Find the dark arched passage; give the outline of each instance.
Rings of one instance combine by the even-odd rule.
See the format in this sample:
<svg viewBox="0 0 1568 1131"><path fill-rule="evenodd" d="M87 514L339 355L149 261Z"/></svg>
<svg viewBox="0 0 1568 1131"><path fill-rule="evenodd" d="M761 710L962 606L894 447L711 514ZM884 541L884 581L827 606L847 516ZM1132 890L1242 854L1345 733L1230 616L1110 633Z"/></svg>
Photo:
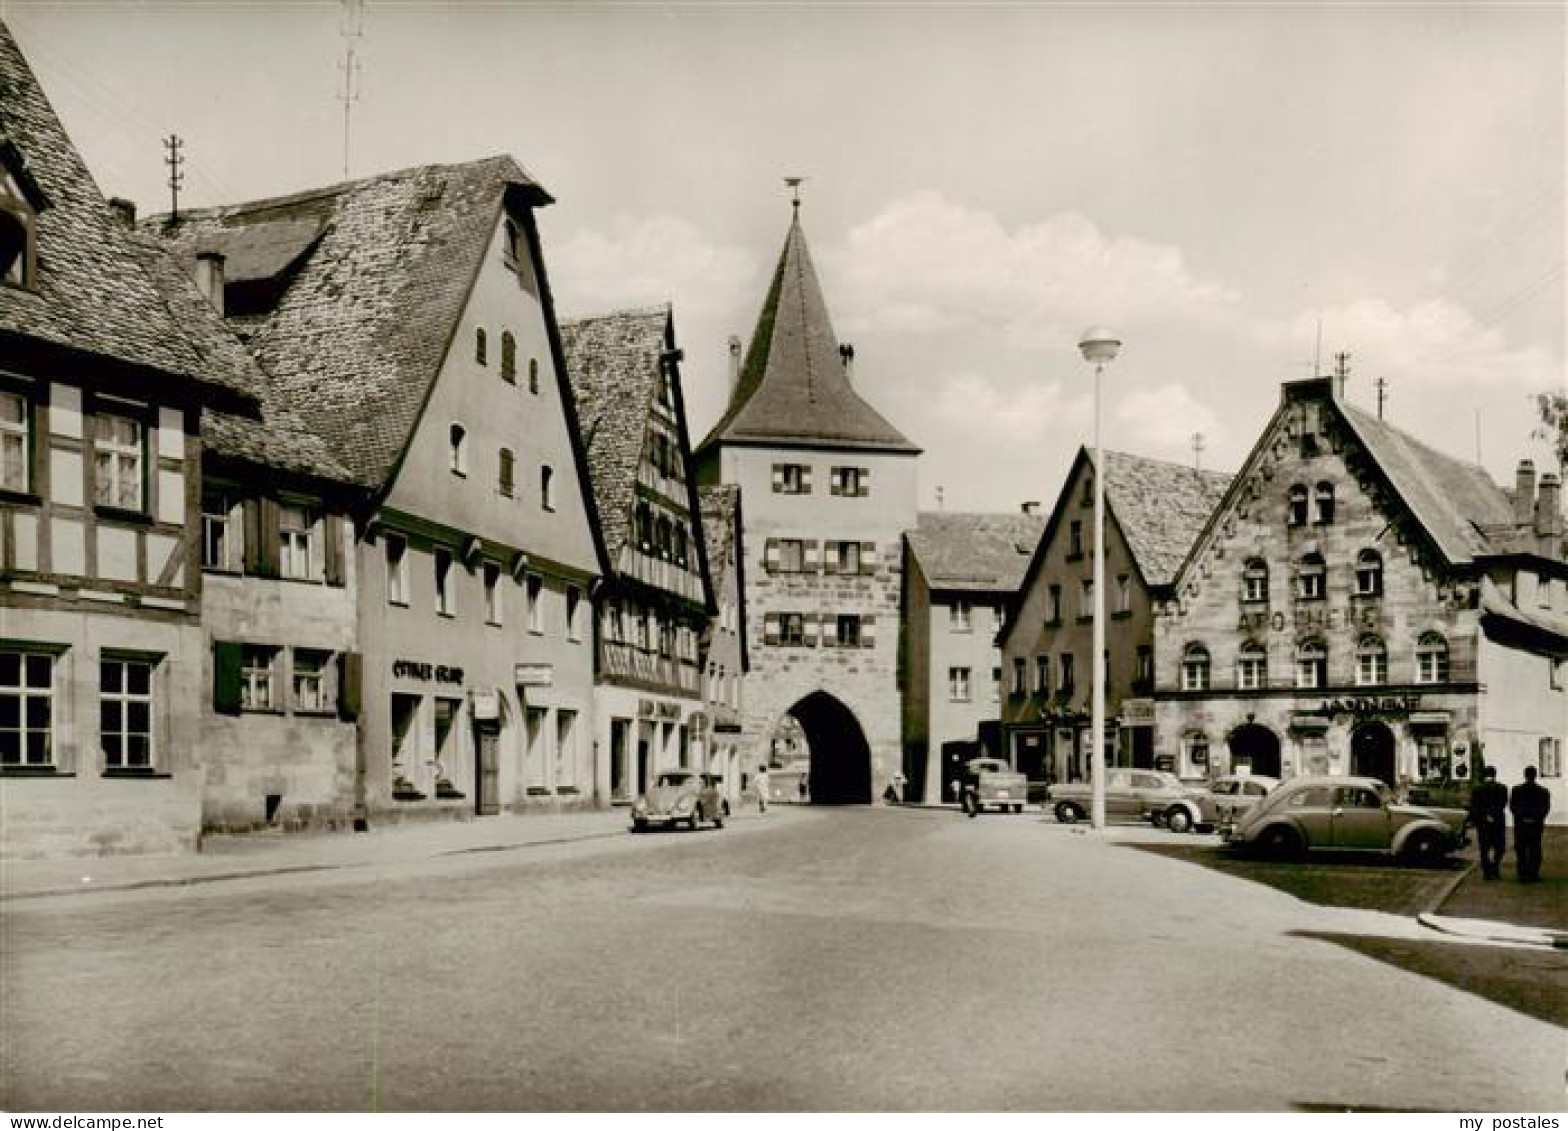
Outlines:
<svg viewBox="0 0 1568 1131"><path fill-rule="evenodd" d="M1281 774L1281 754L1279 738L1269 728L1256 724L1250 723L1239 727L1228 736L1228 744L1233 769L1244 764L1250 766L1250 773L1278 778Z"/></svg>
<svg viewBox="0 0 1568 1131"><path fill-rule="evenodd" d="M1351 774L1376 778L1392 786L1395 779L1395 739L1387 724L1373 721L1362 725L1353 733L1351 743Z"/></svg>
<svg viewBox="0 0 1568 1131"><path fill-rule="evenodd" d="M814 804L869 804L871 800L871 761L869 745L857 718L840 700L824 692L815 692L799 701L789 712L800 724L805 734L810 754L809 797Z"/></svg>

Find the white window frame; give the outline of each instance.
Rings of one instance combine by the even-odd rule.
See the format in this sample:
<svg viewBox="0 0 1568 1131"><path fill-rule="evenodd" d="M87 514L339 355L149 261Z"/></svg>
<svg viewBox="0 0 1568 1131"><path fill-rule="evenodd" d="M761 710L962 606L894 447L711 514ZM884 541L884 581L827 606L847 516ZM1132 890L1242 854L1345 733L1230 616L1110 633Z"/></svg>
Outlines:
<svg viewBox="0 0 1568 1131"><path fill-rule="evenodd" d="M1448 682L1451 677L1451 653L1446 639L1438 633L1424 634L1418 642L1416 650L1417 666L1416 684L1436 684Z"/></svg>
<svg viewBox="0 0 1568 1131"><path fill-rule="evenodd" d="M145 456L146 423L133 415L105 411L97 414L95 427L94 446L96 476L95 491L95 505L133 512L146 512ZM130 440L114 435L116 424L128 425L134 437Z"/></svg>
<svg viewBox="0 0 1568 1131"><path fill-rule="evenodd" d="M1386 644L1380 639L1368 637L1358 643L1356 667L1356 685L1365 687L1386 685L1388 681L1388 652Z"/></svg>
<svg viewBox="0 0 1568 1131"><path fill-rule="evenodd" d="M456 586L456 565L454 556L448 549L436 548L433 554L433 575L436 613L441 616L455 617L457 613Z"/></svg>
<svg viewBox="0 0 1568 1131"><path fill-rule="evenodd" d="M5 410L0 412L0 489L21 493L29 493L31 485L32 420L34 419L29 398L22 393L8 389L0 389L0 406L5 406ZM14 405L19 419L11 419L9 406Z"/></svg>
<svg viewBox="0 0 1568 1131"><path fill-rule="evenodd" d="M972 697L972 675L971 668L964 666L954 666L949 668L949 688L950 702L970 702Z"/></svg>
<svg viewBox="0 0 1568 1131"><path fill-rule="evenodd" d="M239 524L234 521L234 502L226 492L204 497L202 505L202 567L206 569L220 572L237 573L242 571L244 549L242 544L243 534ZM213 552L216 538L217 554Z"/></svg>
<svg viewBox="0 0 1568 1131"><path fill-rule="evenodd" d="M16 758L0 762L0 767L7 769L55 769L54 720L54 693L56 656L47 652L7 649L0 652L0 656L14 658L16 665L16 680L0 683L0 698L16 699L16 723L0 730L8 738L15 734ZM37 701L45 702L43 725L29 723L30 704ZM39 760L28 758L32 735L42 735L43 758ZM40 661L44 673L39 679L35 670L39 665Z"/></svg>
<svg viewBox="0 0 1568 1131"><path fill-rule="evenodd" d="M320 518L315 509L302 504L284 502L278 504L278 556L279 576L286 579L301 580L320 580L320 574L317 568L316 541ZM289 521L295 521L298 525L289 525Z"/></svg>
<svg viewBox="0 0 1568 1131"><path fill-rule="evenodd" d="M1262 690L1267 684L1267 650L1260 647L1241 649L1238 654L1238 690Z"/></svg>
<svg viewBox="0 0 1568 1131"><path fill-rule="evenodd" d="M391 604L407 607L409 603L409 554L407 540L397 535L387 535L385 539L385 554L387 574L387 600Z"/></svg>
<svg viewBox="0 0 1568 1131"><path fill-rule="evenodd" d="M504 623L504 594L502 586L502 570L498 564L491 562L485 562L482 567L484 592L485 622L489 626L502 627Z"/></svg>
<svg viewBox="0 0 1568 1131"><path fill-rule="evenodd" d="M1266 603L1268 599L1268 569L1267 564L1258 559L1251 559L1244 567L1242 600L1247 603Z"/></svg>
<svg viewBox="0 0 1568 1131"><path fill-rule="evenodd" d="M972 632L972 618L973 606L969 600L961 598L955 598L949 608L949 627L951 632Z"/></svg>
<svg viewBox="0 0 1568 1131"><path fill-rule="evenodd" d="M330 677L332 653L324 649L292 648L290 658L290 679L291 703L294 710L309 713L326 713L334 710L336 705L331 694Z"/></svg>
<svg viewBox="0 0 1568 1131"><path fill-rule="evenodd" d="M153 660L107 655L100 658L99 696L100 700L100 746L106 770L150 772L156 767L155 721L154 710L156 665ZM139 737L145 741L145 762L131 763L128 748L132 739ZM118 728L108 728L103 725L103 706L118 705L120 724ZM130 690L130 673L133 668L144 669L146 674L145 691L137 692ZM145 708L146 729L133 729L130 723L132 707ZM119 668L118 686L106 688L108 670ZM118 739L119 751L112 754L109 748L111 739Z"/></svg>
<svg viewBox="0 0 1568 1131"><path fill-rule="evenodd" d="M525 583L527 626L530 633L542 634L544 630L543 607L543 580L538 574L527 574Z"/></svg>
<svg viewBox="0 0 1568 1131"><path fill-rule="evenodd" d="M1205 647L1194 644L1184 649L1181 664L1181 690L1186 691L1206 691L1211 689L1212 663L1211 655Z"/></svg>
<svg viewBox="0 0 1568 1131"><path fill-rule="evenodd" d="M1327 681L1327 647L1318 642L1308 642L1298 647L1296 655L1296 688L1306 690L1323 688Z"/></svg>
<svg viewBox="0 0 1568 1131"><path fill-rule="evenodd" d="M278 702L276 671L280 649L274 646L254 645L242 645L241 672L241 710L249 712L267 712L280 710L282 705Z"/></svg>

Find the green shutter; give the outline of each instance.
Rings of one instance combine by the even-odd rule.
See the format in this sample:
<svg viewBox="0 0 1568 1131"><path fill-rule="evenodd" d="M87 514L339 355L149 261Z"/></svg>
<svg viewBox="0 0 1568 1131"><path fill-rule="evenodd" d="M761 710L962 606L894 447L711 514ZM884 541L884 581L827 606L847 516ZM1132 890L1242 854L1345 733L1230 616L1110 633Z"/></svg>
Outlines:
<svg viewBox="0 0 1568 1131"><path fill-rule="evenodd" d="M342 516L330 514L325 517L324 524L325 551L324 570L326 584L333 586L343 586L345 582L345 558L343 546L344 529L345 525Z"/></svg>
<svg viewBox="0 0 1568 1131"><path fill-rule="evenodd" d="M362 655L357 652L344 652L338 654L338 694L337 705L339 719L351 722L359 718L362 699L362 676L363 672Z"/></svg>
<svg viewBox="0 0 1568 1131"><path fill-rule="evenodd" d="M215 711L222 714L239 715L242 708L242 646L236 643L215 642L213 646L213 706Z"/></svg>

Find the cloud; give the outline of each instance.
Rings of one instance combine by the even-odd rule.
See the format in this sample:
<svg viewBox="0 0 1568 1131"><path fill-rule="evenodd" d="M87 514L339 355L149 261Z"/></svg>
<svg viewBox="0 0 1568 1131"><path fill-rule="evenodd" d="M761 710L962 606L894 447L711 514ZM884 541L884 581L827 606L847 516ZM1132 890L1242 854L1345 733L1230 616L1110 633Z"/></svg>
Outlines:
<svg viewBox="0 0 1568 1131"><path fill-rule="evenodd" d="M1352 372L1398 380L1410 387L1438 389L1482 387L1501 392L1553 387L1561 381L1561 362L1539 345L1511 346L1501 330L1482 324L1465 306L1440 296L1402 307L1381 298L1366 297L1347 304L1298 314L1293 319L1260 323L1255 333L1260 344L1310 357L1321 319L1324 339L1340 345L1351 353Z"/></svg>
<svg viewBox="0 0 1568 1131"><path fill-rule="evenodd" d="M1190 454L1192 433L1202 432L1211 446L1219 430L1218 417L1208 406L1198 400L1181 384L1167 383L1153 388L1136 389L1117 397L1111 415L1117 426L1114 446L1143 454L1162 455L1172 458L1186 458Z"/></svg>
<svg viewBox="0 0 1568 1131"><path fill-rule="evenodd" d="M972 372L959 374L942 381L940 394L922 416L928 420L941 422L940 433L955 433L978 442L1026 445L1062 428L1082 427L1090 418L1090 397L1066 392L1060 382L1025 384L1009 388Z"/></svg>
<svg viewBox="0 0 1568 1131"><path fill-rule="evenodd" d="M1009 231L992 213L954 203L935 192L926 191L892 201L879 214L851 229L843 246L823 256L847 324L868 330L938 335L960 332L987 333L1028 349L1059 342L1088 324L1110 319L1123 323L1223 320L1238 298L1230 289L1193 276L1180 249L1131 237L1108 237L1089 218L1063 212Z"/></svg>

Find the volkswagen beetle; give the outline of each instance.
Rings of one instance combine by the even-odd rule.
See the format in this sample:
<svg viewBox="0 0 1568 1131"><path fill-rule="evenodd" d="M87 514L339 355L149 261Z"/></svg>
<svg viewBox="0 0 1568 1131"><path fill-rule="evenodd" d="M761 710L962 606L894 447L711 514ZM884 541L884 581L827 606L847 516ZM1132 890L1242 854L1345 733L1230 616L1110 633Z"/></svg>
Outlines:
<svg viewBox="0 0 1568 1131"><path fill-rule="evenodd" d="M1432 866L1467 843L1468 815L1462 810L1401 804L1387 784L1375 778L1346 776L1303 776L1286 781L1239 819L1225 835L1226 842L1277 857L1292 857L1320 849L1390 854L1413 863Z"/></svg>
<svg viewBox="0 0 1568 1131"><path fill-rule="evenodd" d="M702 822L711 822L715 828L722 828L729 811L728 803L720 795L718 776L684 769L662 771L658 774L652 787L638 797L632 808L632 831L643 832L654 826L672 826L683 824L694 831Z"/></svg>

